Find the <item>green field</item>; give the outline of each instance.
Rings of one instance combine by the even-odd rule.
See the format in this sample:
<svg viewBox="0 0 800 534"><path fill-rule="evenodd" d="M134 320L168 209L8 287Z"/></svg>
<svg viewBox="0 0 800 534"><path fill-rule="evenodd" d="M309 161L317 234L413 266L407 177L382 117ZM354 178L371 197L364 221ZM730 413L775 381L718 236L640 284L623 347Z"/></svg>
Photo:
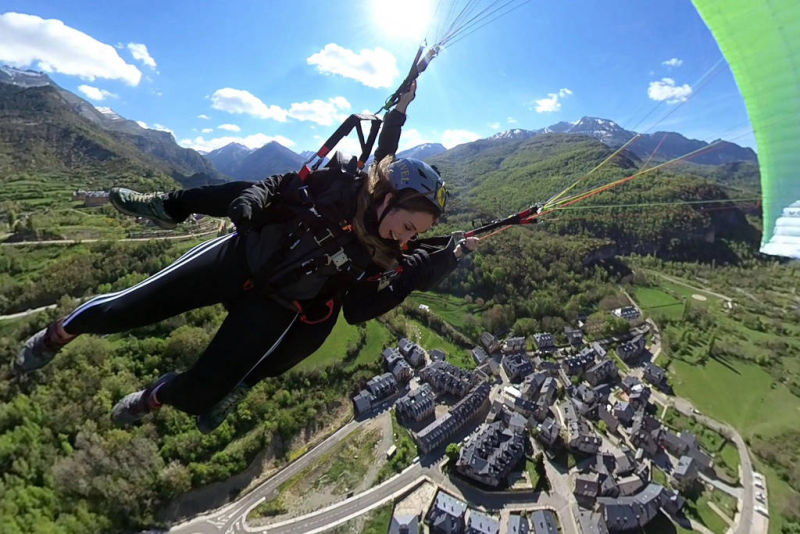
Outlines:
<svg viewBox="0 0 800 534"><path fill-rule="evenodd" d="M408 297L407 301L415 305L424 304L428 306L432 312L439 316L457 329L462 330L465 325L465 318L468 316L478 316L485 311L486 306L481 307L473 303L468 304L462 298L449 295L432 292L414 292Z"/></svg>
<svg viewBox="0 0 800 534"><path fill-rule="evenodd" d="M457 366L467 369L472 369L476 367L475 363L470 353L466 350L455 345L442 337L437 333L415 320L411 319L405 319L405 331L409 339L415 342L427 351L438 348L445 352L447 361Z"/></svg>
<svg viewBox="0 0 800 534"><path fill-rule="evenodd" d="M348 345L356 342L359 334L357 326L348 324L341 313L331 334L322 346L312 355L299 364L296 369L302 371L308 371L347 361L345 357ZM364 363L371 363L380 359L382 351L385 347L396 343L391 334L380 322L374 320L366 322L366 342L359 352L356 358L346 363L348 369Z"/></svg>
<svg viewBox="0 0 800 534"><path fill-rule="evenodd" d="M633 289L635 299L638 306L644 311L648 312L652 316L662 316L673 319L680 319L684 312L684 302L676 298L672 295L656 288L639 286L635 286Z"/></svg>

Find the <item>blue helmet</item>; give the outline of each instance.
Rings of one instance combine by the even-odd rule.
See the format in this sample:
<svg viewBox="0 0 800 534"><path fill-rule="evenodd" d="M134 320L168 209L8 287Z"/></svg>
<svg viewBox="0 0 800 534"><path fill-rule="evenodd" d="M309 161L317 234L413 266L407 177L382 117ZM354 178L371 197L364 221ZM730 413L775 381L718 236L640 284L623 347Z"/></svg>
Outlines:
<svg viewBox="0 0 800 534"><path fill-rule="evenodd" d="M412 189L428 199L443 213L445 208L447 196L445 185L437 170L423 161L411 158L398 158L388 168L389 178L393 187L397 190Z"/></svg>

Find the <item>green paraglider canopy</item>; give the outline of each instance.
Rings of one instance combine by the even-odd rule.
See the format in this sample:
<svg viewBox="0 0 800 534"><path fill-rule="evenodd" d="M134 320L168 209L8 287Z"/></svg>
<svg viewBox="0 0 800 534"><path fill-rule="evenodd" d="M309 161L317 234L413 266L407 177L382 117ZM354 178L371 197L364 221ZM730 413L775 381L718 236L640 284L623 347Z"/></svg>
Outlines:
<svg viewBox="0 0 800 534"><path fill-rule="evenodd" d="M695 7L710 29L729 64L745 102L756 140L762 186L763 228L761 251L768 254L800 258L800 2L796 0L694 0Z"/></svg>

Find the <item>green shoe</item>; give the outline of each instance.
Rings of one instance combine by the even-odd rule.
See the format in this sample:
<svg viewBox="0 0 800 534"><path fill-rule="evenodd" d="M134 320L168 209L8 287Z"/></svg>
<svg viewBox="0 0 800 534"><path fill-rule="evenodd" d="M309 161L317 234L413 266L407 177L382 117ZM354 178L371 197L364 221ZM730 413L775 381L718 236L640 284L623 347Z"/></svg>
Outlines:
<svg viewBox="0 0 800 534"><path fill-rule="evenodd" d="M115 187L110 190L109 195L110 202L116 209L125 214L137 217L143 217L149 219L162 228L168 229L175 228L177 223L166 211L164 205L165 193L141 193L130 189L119 187Z"/></svg>
<svg viewBox="0 0 800 534"><path fill-rule="evenodd" d="M207 434L214 430L223 423L228 414L246 397L251 388L244 383L240 383L230 392L213 406L208 413L198 416L196 420L197 427L202 433Z"/></svg>

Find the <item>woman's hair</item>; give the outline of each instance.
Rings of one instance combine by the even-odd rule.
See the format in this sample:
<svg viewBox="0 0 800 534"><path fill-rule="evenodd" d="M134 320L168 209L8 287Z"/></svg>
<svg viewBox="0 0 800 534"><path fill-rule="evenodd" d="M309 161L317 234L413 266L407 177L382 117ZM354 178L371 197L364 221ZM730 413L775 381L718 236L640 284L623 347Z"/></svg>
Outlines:
<svg viewBox="0 0 800 534"><path fill-rule="evenodd" d="M441 212L436 205L423 195L411 189L405 189L398 192L392 185L389 176L388 168L395 160L393 154L385 157L378 163L372 165L358 195L356 213L353 224L356 235L362 244L366 247L375 263L385 269L390 269L396 266L401 255L401 251L397 243L381 238L377 233L377 217L374 232L370 232L365 222L366 218L371 216L369 210L376 210L381 204L389 193L393 194L393 199L387 209L403 209L413 212L423 212L432 215L435 221L440 217Z"/></svg>

